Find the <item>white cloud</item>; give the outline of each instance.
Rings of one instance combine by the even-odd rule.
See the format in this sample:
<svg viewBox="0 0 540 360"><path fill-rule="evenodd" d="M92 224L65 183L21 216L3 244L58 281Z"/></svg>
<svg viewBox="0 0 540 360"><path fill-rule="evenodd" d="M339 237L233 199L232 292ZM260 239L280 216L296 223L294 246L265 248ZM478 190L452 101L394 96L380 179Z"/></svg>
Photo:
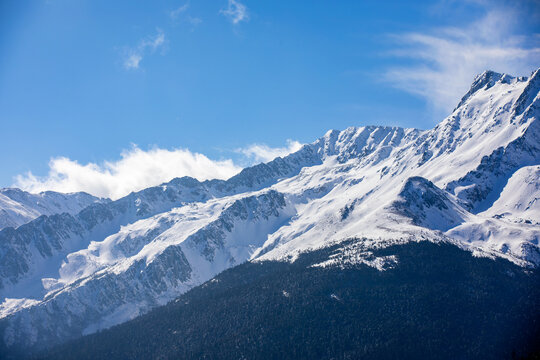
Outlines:
<svg viewBox="0 0 540 360"><path fill-rule="evenodd" d="M215 178L226 179L237 173L242 169L230 160L215 161L199 153L194 153L186 149L169 150L156 148L145 151L135 146L131 149L122 152L120 160L98 164L93 163L81 164L65 157L52 158L49 164L49 174L44 177L36 177L30 172L24 175L20 175L15 178L15 186L31 192L50 190L61 192L71 192L84 191L94 195L116 199L135 191L166 182L176 177L189 176L202 180Z"/></svg>
<svg viewBox="0 0 540 360"><path fill-rule="evenodd" d="M285 156L290 153L298 150L303 146L297 141L287 140L287 146L283 147L272 148L264 144L254 144L235 151L246 157L235 163L232 159L213 160L202 154L192 152L187 149L180 149L168 150L155 147L146 151L134 145L131 149L122 151L119 161L106 161L101 164L92 163L82 164L75 160L64 157L52 158L49 163L49 170L47 175L42 177L36 176L30 172L16 176L14 186L33 193L49 190L66 193L84 191L96 196L118 199L132 192L167 182L176 177L189 176L202 180L211 179L226 179L240 172L242 168L238 163L253 163L270 161L279 156Z"/></svg>
<svg viewBox="0 0 540 360"><path fill-rule="evenodd" d="M389 68L385 74L385 79L395 87L425 98L437 110L450 111L456 106L459 100L467 91L475 75L489 69L516 75L529 75L540 63L540 49L537 36L514 36L515 19L520 19L510 9L488 11L485 16L463 28L450 27L434 29L427 33L410 33L395 35L394 39L401 45L392 54L393 56L412 59L416 64Z"/></svg>
<svg viewBox="0 0 540 360"><path fill-rule="evenodd" d="M157 50L156 49L164 44L165 37L163 31L162 31L158 29L157 34L154 36L147 37L147 38L142 40L139 46L139 47L143 49L149 48L153 51Z"/></svg>
<svg viewBox="0 0 540 360"><path fill-rule="evenodd" d="M135 69L139 67L139 64L142 59L142 57L140 54L136 53L132 53L132 54L128 56L125 60L124 65L126 69Z"/></svg>
<svg viewBox="0 0 540 360"><path fill-rule="evenodd" d="M165 35L162 30L158 29L157 34L153 36L149 36L145 38L140 41L137 47L129 49L129 47L125 52L125 56L123 64L126 69L138 69L142 60L144 55L149 52L152 53L164 45L165 41Z"/></svg>
<svg viewBox="0 0 540 360"><path fill-rule="evenodd" d="M247 21L249 18L247 10L247 7L243 4L235 0L228 0L228 5L226 9L220 11L220 13L226 16L233 24L237 24L243 21Z"/></svg>
<svg viewBox="0 0 540 360"><path fill-rule="evenodd" d="M189 9L189 3L187 3L168 13L170 17L175 23L179 22L183 22L191 25L194 27L202 23L202 19L197 17L193 17L187 14L187 10Z"/></svg>
<svg viewBox="0 0 540 360"><path fill-rule="evenodd" d="M189 3L187 3L181 6L176 9L169 12L170 17L174 20L176 19L189 8Z"/></svg>
<svg viewBox="0 0 540 360"><path fill-rule="evenodd" d="M272 160L277 157L282 157L297 151L304 145L299 142L288 139L287 142L287 146L274 148L268 146L264 144L253 144L248 146L244 148L237 149L236 151L244 155L251 161L255 163L263 162L267 162Z"/></svg>
<svg viewBox="0 0 540 360"><path fill-rule="evenodd" d="M186 16L186 18L185 20L190 24L194 26L199 25L201 22L202 24L202 19L197 17Z"/></svg>

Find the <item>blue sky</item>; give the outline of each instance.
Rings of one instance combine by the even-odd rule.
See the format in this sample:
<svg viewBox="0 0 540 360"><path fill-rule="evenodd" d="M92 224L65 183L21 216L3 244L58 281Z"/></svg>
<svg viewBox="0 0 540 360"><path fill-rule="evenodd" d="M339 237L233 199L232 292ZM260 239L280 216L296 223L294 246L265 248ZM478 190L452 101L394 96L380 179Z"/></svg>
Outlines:
<svg viewBox="0 0 540 360"><path fill-rule="evenodd" d="M0 186L19 186L29 190L88 191L98 195L115 197L177 176L190 175L200 178L227 177L248 164L284 154L323 135L328 130L372 124L430 129L451 111L476 74L487 68L524 76L540 65L539 7L535 1L327 1L231 0L151 1L55 0L25 1L7 0L0 2Z"/></svg>

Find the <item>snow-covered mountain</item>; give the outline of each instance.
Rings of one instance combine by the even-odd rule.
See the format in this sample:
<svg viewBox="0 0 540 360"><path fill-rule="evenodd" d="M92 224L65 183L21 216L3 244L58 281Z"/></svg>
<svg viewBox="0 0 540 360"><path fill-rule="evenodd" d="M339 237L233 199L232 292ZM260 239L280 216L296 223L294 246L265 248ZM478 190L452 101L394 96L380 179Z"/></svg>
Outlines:
<svg viewBox="0 0 540 360"><path fill-rule="evenodd" d="M539 205L540 171L540 69L527 78L499 74L489 71L479 75L452 114L431 130L404 129L396 127L370 126L329 131L323 137L288 156L245 169L231 179L200 182L191 178L182 178L132 194L113 202L92 204L76 214L43 216L15 229L9 228L0 232L0 315L4 341L8 347L41 347L106 328L133 318L173 299L226 269L246 261L282 260L293 261L302 253L362 238L362 247L347 245L345 261L359 261L384 270L384 264L400 259L363 259L370 249L419 241L450 242L479 256L502 257L524 267L537 267L540 263L540 209ZM339 265L339 258L332 258L320 266ZM350 254L361 248L362 254Z"/></svg>
<svg viewBox="0 0 540 360"><path fill-rule="evenodd" d="M109 200L97 198L87 193L81 192L66 194L51 191L47 191L36 194L29 193L16 188L2 188L0 191L0 230L7 227L17 227L26 223L42 215L50 215L64 213L76 214L84 208L93 203L100 202L106 202Z"/></svg>

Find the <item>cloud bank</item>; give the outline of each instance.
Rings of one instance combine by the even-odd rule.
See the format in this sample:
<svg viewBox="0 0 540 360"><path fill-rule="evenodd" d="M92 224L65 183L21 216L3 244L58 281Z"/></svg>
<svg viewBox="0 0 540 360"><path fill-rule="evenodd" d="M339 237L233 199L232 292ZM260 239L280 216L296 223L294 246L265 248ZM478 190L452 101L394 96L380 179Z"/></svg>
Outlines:
<svg viewBox="0 0 540 360"><path fill-rule="evenodd" d="M202 180L214 178L225 179L234 175L242 169L231 160L224 160L220 161L212 160L204 155L184 149L169 150L157 148L145 151L135 146L131 149L122 152L120 160L98 164L93 163L83 164L65 157L52 158L49 163L49 174L44 177L36 177L31 172L16 177L14 186L30 192L38 192L48 190L63 192L71 192L84 191L97 196L116 199L135 191L166 182L176 177L189 176Z"/></svg>
<svg viewBox="0 0 540 360"><path fill-rule="evenodd" d="M463 28L450 27L433 29L425 33L408 33L391 36L399 45L390 55L414 60L414 65L393 67L386 71L384 78L395 87L424 98L437 110L448 112L456 106L461 96L466 93L475 75L487 69L517 75L529 75L540 63L540 50L538 34L526 36L515 35L516 20L520 17L508 8L488 11L484 17Z"/></svg>
<svg viewBox="0 0 540 360"><path fill-rule="evenodd" d="M199 180L214 179L226 179L240 172L243 168L231 159L219 160L213 160L202 154L192 152L187 149L179 149L169 150L156 147L146 151L134 145L131 149L123 151L119 160L115 161L106 161L101 164L92 163L82 164L77 161L64 157L52 158L49 163L49 170L47 175L42 177L36 176L31 172L16 176L14 186L33 193L50 190L65 193L83 191L96 196L117 199L126 195L133 191L137 191L169 181L176 177L189 176ZM235 151L247 158L240 163L267 162L278 156L284 156L299 149L302 145L296 141L288 140L285 147L272 148L262 144L255 144Z"/></svg>

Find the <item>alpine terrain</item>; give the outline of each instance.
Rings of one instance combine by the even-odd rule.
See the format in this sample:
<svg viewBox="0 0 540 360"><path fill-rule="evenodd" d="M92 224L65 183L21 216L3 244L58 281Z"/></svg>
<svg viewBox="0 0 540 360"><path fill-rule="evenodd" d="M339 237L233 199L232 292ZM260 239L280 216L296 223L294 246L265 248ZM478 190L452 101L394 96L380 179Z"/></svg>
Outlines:
<svg viewBox="0 0 540 360"><path fill-rule="evenodd" d="M7 227L17 227L26 223L42 215L50 215L67 212L65 213L75 214L91 204L99 202L107 202L109 199L100 199L86 193L82 192L66 194L50 191L43 192L38 194L32 194L16 188L4 188L0 190L0 230Z"/></svg>
<svg viewBox="0 0 540 360"><path fill-rule="evenodd" d="M0 351L5 357L88 358L381 358L410 357L460 358L525 356L534 350L534 340L540 333L540 305L538 268L540 264L540 69L527 78L487 71L478 76L452 113L431 130L370 126L328 131L323 137L287 156L247 168L228 180L199 181L185 176L113 201L95 198L87 194L25 193L15 189L0 190Z"/></svg>

